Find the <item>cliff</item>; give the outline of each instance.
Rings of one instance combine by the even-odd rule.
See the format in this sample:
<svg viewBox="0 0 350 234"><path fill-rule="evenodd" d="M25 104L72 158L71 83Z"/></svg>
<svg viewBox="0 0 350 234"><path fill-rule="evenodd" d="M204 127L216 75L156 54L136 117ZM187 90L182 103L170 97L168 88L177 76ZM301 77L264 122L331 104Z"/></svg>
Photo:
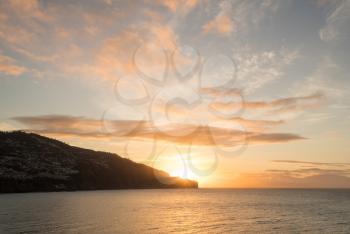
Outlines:
<svg viewBox="0 0 350 234"><path fill-rule="evenodd" d="M0 132L0 192L20 192L53 191L92 190L107 189L130 189L153 188L197 188L198 185L196 181L187 180L175 177L170 177L167 173L142 164L136 163L128 159L123 158L115 154L90 150L72 146L59 141L31 133L27 133L19 131L13 132ZM167 181L167 183L161 183L160 181Z"/></svg>

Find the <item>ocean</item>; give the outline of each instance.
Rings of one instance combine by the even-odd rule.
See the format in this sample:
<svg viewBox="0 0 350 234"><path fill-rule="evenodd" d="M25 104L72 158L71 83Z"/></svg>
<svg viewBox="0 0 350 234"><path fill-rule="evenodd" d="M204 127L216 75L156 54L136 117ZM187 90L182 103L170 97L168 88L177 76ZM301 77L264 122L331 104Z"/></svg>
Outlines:
<svg viewBox="0 0 350 234"><path fill-rule="evenodd" d="M116 233L350 233L350 190L266 189L152 189L148 190L124 190L36 193L10 194L0 194L0 233Z"/></svg>

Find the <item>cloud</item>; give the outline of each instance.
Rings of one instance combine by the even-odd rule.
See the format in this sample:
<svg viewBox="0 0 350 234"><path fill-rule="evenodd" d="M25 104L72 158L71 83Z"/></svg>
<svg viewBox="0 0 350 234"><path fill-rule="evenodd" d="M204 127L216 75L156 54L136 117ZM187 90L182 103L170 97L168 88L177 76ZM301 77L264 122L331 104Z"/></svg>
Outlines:
<svg viewBox="0 0 350 234"><path fill-rule="evenodd" d="M237 117L236 118L232 118L231 121L240 123L245 127L248 129L256 131L262 131L266 129L280 125L285 123L285 121L281 120L255 120Z"/></svg>
<svg viewBox="0 0 350 234"><path fill-rule="evenodd" d="M229 36L234 30L234 23L230 16L232 12L231 7L231 3L227 1L223 1L220 5L220 10L217 16L213 19L205 24L202 28L204 33L217 33L220 35Z"/></svg>
<svg viewBox="0 0 350 234"><path fill-rule="evenodd" d="M219 2L219 11L210 21L206 23L202 26L202 30L205 34L209 33L213 33L217 34L221 36L230 36L234 32L241 34L256 30L260 27L263 20L273 15L273 13L277 11L280 1L276 0L258 0L260 1L253 0L249 1L233 0L225 0ZM209 11L217 10L218 1L206 1L206 9Z"/></svg>
<svg viewBox="0 0 350 234"><path fill-rule="evenodd" d="M132 70L131 58L136 47L144 44L144 49L154 43L166 49L179 47L181 39L176 33L177 25L174 25L173 18L166 17L163 11L159 11L159 5L164 6L172 12L182 14L194 9L199 5L199 1L194 0L168 1L156 1L124 2L106 1L102 3L90 2L82 4L75 2L67 5L59 1L44 2L36 0L18 1L4 1L0 3L0 32L1 44L21 55L23 60L32 60L28 65L33 66L39 64L41 73L48 77L73 77L114 79L117 72L127 72ZM217 30L225 34L236 29L230 20L229 1L220 3L221 8L217 18L217 26L208 26L208 30ZM151 77L158 72L164 60L155 58L147 52L141 60L145 60ZM156 12L163 17L149 17L150 12ZM80 52L76 53L72 48L80 48ZM183 16L174 19L183 21ZM247 4L236 4L239 8ZM270 5L264 1L263 5Z"/></svg>
<svg viewBox="0 0 350 234"><path fill-rule="evenodd" d="M320 29L319 33L320 39L326 42L330 42L334 40L339 38L340 36L344 36L344 33L349 33L348 28L347 30L350 19L350 1L348 0L344 0L342 1L332 1L332 2L335 6L334 10L329 14L326 20L326 25L322 28ZM331 1L325 1L329 3Z"/></svg>
<svg viewBox="0 0 350 234"><path fill-rule="evenodd" d="M158 77L162 75L166 66L166 51L174 51L177 45L177 35L169 25L163 25L155 23L144 23L118 33L115 35L106 39L97 53L94 64L92 65L95 70L101 77L114 80L116 75L125 75L132 74L136 75L140 70L145 75L149 77Z"/></svg>
<svg viewBox="0 0 350 234"><path fill-rule="evenodd" d="M342 80L347 80L346 72L337 64L334 60L327 56L321 58L321 60L312 73L308 76L301 82L297 83L293 88L294 92L300 95L306 94L312 92L321 92L329 98L334 99L333 101L339 100L345 94L344 87L340 82Z"/></svg>
<svg viewBox="0 0 350 234"><path fill-rule="evenodd" d="M196 0L164 1L143 1L135 2L105 1L97 3L92 1L82 3L78 2L66 4L59 1L16 0L12 1L0 1L0 32L1 44L9 48L22 56L24 60L33 60L29 66L39 65L42 73L49 77L55 76L82 77L109 77L113 66L117 65L116 69L120 70L119 66L126 70L130 70L130 65L125 59L130 45L120 44L126 47L114 46L110 44L116 43L117 37L131 39L130 44L135 43L139 46L140 41L126 34L135 33L144 45L152 41L155 45L160 41L162 46L167 49L170 45L162 45L166 42L173 43L177 46L179 42L175 30L177 28L172 19L166 17L158 18L149 17L149 12L159 12L159 15L165 16L164 12L158 9L160 4L175 13L179 13L180 17L175 19L183 21L181 17L184 13L195 9L201 2ZM220 4L222 14L217 14L217 24L208 24L207 30L212 31L217 29L219 33L227 34L235 30L235 26L230 18L229 1L225 1ZM81 47L81 54L71 54L71 47ZM264 1L262 5L266 6L268 1ZM113 53L108 53L108 49L112 49ZM237 2L237 7L244 5ZM202 2L203 6L208 3Z"/></svg>
<svg viewBox="0 0 350 234"><path fill-rule="evenodd" d="M317 92L315 93L310 95L304 96L293 97L278 99L268 102L249 102L249 101L245 103L245 107L248 109L266 109L272 112L273 113L278 113L293 112L307 109L317 107L325 97L322 92Z"/></svg>
<svg viewBox="0 0 350 234"><path fill-rule="evenodd" d="M214 98L212 103L210 103L210 106L218 110L224 111L237 109L242 108L248 110L263 110L267 111L272 114L278 114L292 112L301 111L317 107L325 100L326 96L321 92L316 92L308 95L283 98L277 99L270 101L248 101L240 98L237 100L231 100L227 101L228 97L238 97L242 91L236 89L226 90L219 88L203 88L199 91L204 95L208 95ZM225 101L222 97L226 97ZM219 99L222 98L222 100Z"/></svg>
<svg viewBox="0 0 350 234"><path fill-rule="evenodd" d="M52 33L47 33L47 28L43 25L49 25L52 21L52 12L47 9L44 9L38 0L30 0L26 1L20 0L16 0L12 1L1 1L0 6L0 38L3 40L1 44L5 44L6 45L16 52L33 59L46 57L40 52L47 51L49 43L47 39ZM44 50L41 46L45 44L46 48Z"/></svg>
<svg viewBox="0 0 350 234"><path fill-rule="evenodd" d="M236 0L232 0L232 15L233 15L239 32L244 33L242 32L253 31L259 28L266 18L267 19L275 14L274 13L278 10L281 1L277 0L256 0L246 1Z"/></svg>
<svg viewBox="0 0 350 234"><path fill-rule="evenodd" d="M326 56L321 58L315 69L311 73L310 75L306 76L304 80L297 82L292 86L290 90L297 95L302 96L307 96L311 93L318 94L322 94L323 97L320 97L318 102L314 99L315 108L316 107L321 104L328 107L335 106L347 106L347 95L348 91L347 76L347 72L332 59L328 56ZM305 120L309 122L318 122L320 121L334 118L336 116L334 112L330 111L326 113L310 113L309 116L305 116Z"/></svg>
<svg viewBox="0 0 350 234"><path fill-rule="evenodd" d="M272 128L287 123L282 120L275 120L253 119L238 117L237 116L235 109L222 109L218 108L214 111L219 111L218 113L214 112L209 108L208 109L207 103L203 102L199 104L190 105L186 106L178 105L171 105L167 107L163 107L159 106L156 111L162 114L162 116L166 116L169 123L188 123L206 125L212 125L224 127L236 127L241 126L245 129L249 131L258 132L263 132Z"/></svg>
<svg viewBox="0 0 350 234"><path fill-rule="evenodd" d="M305 138L295 134L277 133L268 133L266 134L260 134L253 136L249 138L250 141L262 143L276 142L285 142L297 140L302 140L307 138Z"/></svg>
<svg viewBox="0 0 350 234"><path fill-rule="evenodd" d="M211 20L202 25L202 30L204 34L211 33L216 34L222 36L230 36L233 32L238 35L245 35L245 34L256 30L260 28L265 20L272 16L277 10L279 6L281 1L275 0L253 0L249 1L233 0L225 0L221 1L204 1L206 6L205 8L206 12L210 12L217 11L217 15L211 16Z"/></svg>
<svg viewBox="0 0 350 234"><path fill-rule="evenodd" d="M0 73L3 73L9 75L17 76L23 74L27 70L25 67L17 65L15 59L12 58L1 54L1 50L0 53Z"/></svg>
<svg viewBox="0 0 350 234"><path fill-rule="evenodd" d="M313 188L350 188L350 177L340 174L333 173L327 174L326 172L315 175L303 177L301 178L292 176L288 174L288 170L283 172L275 172L253 173L244 173L240 175L237 179L232 182L232 186L236 187L249 188Z"/></svg>
<svg viewBox="0 0 350 234"><path fill-rule="evenodd" d="M179 101L177 98L174 102L167 102L162 100L154 106L156 111L167 117L170 123L190 123L206 125L212 125L224 127L231 126L242 126L249 131L262 133L274 127L287 123L288 118L284 118L288 114L298 114L305 111L319 107L325 99L324 93L318 92L303 96L304 95L276 99L268 101L259 101L245 100L239 89L227 89L228 88L200 88L198 93L200 98L195 100L190 99L188 103ZM265 139L263 135L258 139L262 141ZM258 138L253 138L257 140Z"/></svg>
<svg viewBox="0 0 350 234"><path fill-rule="evenodd" d="M281 78L285 73L285 69L300 57L300 52L296 49L290 49L283 47L279 49L267 51L257 52L248 47L244 47L239 49L234 52L233 57L237 66L237 82L235 85L239 86L246 94L251 94L258 90L275 81Z"/></svg>
<svg viewBox="0 0 350 234"><path fill-rule="evenodd" d="M191 10L198 4L198 0L176 0L178 1L170 0L157 0L158 4L162 5L168 9L172 12L179 12L180 10L180 13L187 12Z"/></svg>
<svg viewBox="0 0 350 234"><path fill-rule="evenodd" d="M188 124L176 124L160 126L154 126L151 122L145 121L121 120L110 120L106 121L79 117L50 115L48 116L20 117L13 117L14 120L26 126L26 130L46 135L51 135L59 137L87 137L99 139L120 137L125 138L131 138L151 140L156 139L163 141L173 142L177 144L189 144L207 146L220 145L218 146L229 147L243 141L253 144L279 143L297 140L301 140L306 138L293 134L283 133L264 133L244 131L237 129L233 129L209 126L211 127L196 126ZM102 128L108 126L108 130ZM179 135L179 133L187 133L187 134Z"/></svg>
<svg viewBox="0 0 350 234"><path fill-rule="evenodd" d="M134 21L143 18L142 7L135 8L134 3L120 2L117 9L114 1L111 5L91 1L82 3L76 2L68 4L58 1L18 0L12 1L0 1L0 45L15 53L33 69L40 67L40 72L45 74L46 77L70 77L95 78L101 75L102 68L98 67L94 60L97 55L98 48L104 45L104 41L111 37L111 32L121 32L120 28L124 28L128 24L133 24L127 21L128 16L125 12L136 16ZM77 53L77 48L82 49Z"/></svg>
<svg viewBox="0 0 350 234"><path fill-rule="evenodd" d="M232 32L234 28L234 24L232 20L228 17L230 16L222 15L218 15L217 17L203 26L203 31L206 33L213 32L215 33L216 32L222 35L228 35Z"/></svg>
<svg viewBox="0 0 350 234"><path fill-rule="evenodd" d="M320 162L314 162L306 161L288 160L272 160L272 162L277 163L297 164L304 165L308 165L325 166L335 166L339 167L346 166L350 166L350 163L338 163Z"/></svg>
<svg viewBox="0 0 350 234"><path fill-rule="evenodd" d="M338 3L342 1L343 0L314 0L315 3L320 6L324 6L330 4Z"/></svg>
<svg viewBox="0 0 350 234"><path fill-rule="evenodd" d="M137 32L125 31L120 33L114 37L111 37L105 40L101 48L97 54L95 68L96 66L98 72L104 77L108 76L111 72L115 74L115 71L124 71L121 73L128 73L133 70L132 55L135 49L141 44L142 40L140 36Z"/></svg>
<svg viewBox="0 0 350 234"><path fill-rule="evenodd" d="M189 123L207 125L224 126L244 126L244 128L250 131L256 131L260 132L287 123L283 120L278 120L276 114L272 120L271 118L265 119L260 117L256 119L252 118L243 117L242 113L244 112L246 102L240 95L241 91L235 89L213 88L200 88L198 99L185 99L186 92L179 91L183 99L175 98L168 101L161 99L153 105L153 112L167 117L168 122L177 123ZM275 106L264 103L266 108L258 107L266 111L274 111L278 108L285 107L281 104ZM258 109L253 108L251 104L255 104L258 102L247 102L249 105L249 109L254 111ZM277 102L282 102L282 100L274 100Z"/></svg>
<svg viewBox="0 0 350 234"><path fill-rule="evenodd" d="M236 187L259 187L282 188L284 187L293 188L350 188L350 163L340 163L318 162L291 160L274 160L271 162L279 164L277 169L269 169L262 172L252 173L242 173L234 182ZM288 169L283 169L282 165L288 166Z"/></svg>
<svg viewBox="0 0 350 234"><path fill-rule="evenodd" d="M274 169L266 170L266 172L288 174L288 175L292 175L296 177L304 177L312 175L327 174L333 174L346 176L350 175L350 169L327 169L321 168L314 167L310 168L303 168L291 170L282 170Z"/></svg>

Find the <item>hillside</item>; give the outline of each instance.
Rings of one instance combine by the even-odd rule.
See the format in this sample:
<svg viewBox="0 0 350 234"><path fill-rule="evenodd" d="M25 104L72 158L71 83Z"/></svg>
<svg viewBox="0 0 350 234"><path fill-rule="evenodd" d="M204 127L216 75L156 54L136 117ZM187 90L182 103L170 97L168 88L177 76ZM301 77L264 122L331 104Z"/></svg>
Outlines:
<svg viewBox="0 0 350 234"><path fill-rule="evenodd" d="M46 191L63 191L86 190L113 189L165 188L198 188L197 182L169 176L166 172L160 171L148 166L134 162L111 153L101 152L71 146L62 142L35 134L17 131L13 132L0 132L0 192L23 192ZM168 181L162 184L160 181Z"/></svg>

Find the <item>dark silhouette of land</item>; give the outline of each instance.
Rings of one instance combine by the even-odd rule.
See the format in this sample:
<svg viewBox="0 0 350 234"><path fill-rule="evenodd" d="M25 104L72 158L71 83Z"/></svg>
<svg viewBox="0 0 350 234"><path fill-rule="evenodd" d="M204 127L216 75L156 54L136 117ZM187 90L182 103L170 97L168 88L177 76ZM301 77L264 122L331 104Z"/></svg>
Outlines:
<svg viewBox="0 0 350 234"><path fill-rule="evenodd" d="M116 154L95 151L72 146L59 141L45 137L32 133L27 133L20 131L12 132L0 132L0 192L22 192L55 191L92 190L109 189L132 189L155 188L197 188L199 184L195 181L174 177L170 177L167 173L139 163L123 158Z"/></svg>

